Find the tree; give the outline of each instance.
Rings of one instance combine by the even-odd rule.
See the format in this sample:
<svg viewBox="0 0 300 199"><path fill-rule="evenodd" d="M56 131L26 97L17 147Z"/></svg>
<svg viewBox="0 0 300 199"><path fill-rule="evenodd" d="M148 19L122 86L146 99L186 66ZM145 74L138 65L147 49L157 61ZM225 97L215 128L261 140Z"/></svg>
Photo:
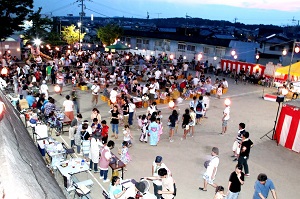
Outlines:
<svg viewBox="0 0 300 199"><path fill-rule="evenodd" d="M49 33L49 32L52 28L52 21L48 18L43 18L40 13L41 13L42 8L40 6L37 11L32 13L28 16L28 21L32 22L32 26L26 30L24 35L26 40L27 39L40 38L46 39L48 37Z"/></svg>
<svg viewBox="0 0 300 199"><path fill-rule="evenodd" d="M99 39L100 37L101 42L106 45L110 45L115 42L116 39L120 37L123 33L123 29L121 28L117 25L111 24L109 24L105 26L100 28L97 31L97 35Z"/></svg>
<svg viewBox="0 0 300 199"><path fill-rule="evenodd" d="M77 42L79 42L79 37L81 41L84 37L86 33L80 33L80 30L75 28L77 27L76 26L72 24L73 25L69 26L63 27L62 36L63 40L64 40L69 44L71 45Z"/></svg>
<svg viewBox="0 0 300 199"><path fill-rule="evenodd" d="M0 39L2 40L9 36L13 34L14 31L19 31L23 30L24 27L21 26L28 15L32 12L33 4L33 0L1 0L0 7L0 20L1 24L0 29Z"/></svg>

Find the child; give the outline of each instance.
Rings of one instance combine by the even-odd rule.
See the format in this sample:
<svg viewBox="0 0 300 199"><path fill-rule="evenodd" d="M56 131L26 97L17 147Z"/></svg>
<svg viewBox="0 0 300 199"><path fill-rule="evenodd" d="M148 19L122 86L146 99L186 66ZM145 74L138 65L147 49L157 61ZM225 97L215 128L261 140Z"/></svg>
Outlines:
<svg viewBox="0 0 300 199"><path fill-rule="evenodd" d="M209 99L210 93L206 92L206 93L203 97L203 103L205 107L204 116L204 118L207 118L206 114L210 104L210 97Z"/></svg>
<svg viewBox="0 0 300 199"><path fill-rule="evenodd" d="M121 156L120 160L121 158L121 160L125 165L124 170L127 171L126 167L127 165L131 160L131 158L128 152L128 142L124 141L122 143L122 149L119 149L119 153Z"/></svg>
<svg viewBox="0 0 300 199"><path fill-rule="evenodd" d="M216 193L214 197L214 199L223 199L225 195L224 194L224 187L222 186L217 186L216 189Z"/></svg>
<svg viewBox="0 0 300 199"><path fill-rule="evenodd" d="M160 119L160 123L162 124L162 121L161 121L163 117L163 116L160 110L158 111L157 112L157 116L155 117Z"/></svg>
<svg viewBox="0 0 300 199"><path fill-rule="evenodd" d="M124 139L122 139L128 143L128 144L129 149L132 145L132 143L131 139L133 139L131 132L129 128L129 125L125 125L124 128L123 135L124 133Z"/></svg>
<svg viewBox="0 0 300 199"><path fill-rule="evenodd" d="M142 122L142 115L139 115L137 119L138 125L141 130L143 125Z"/></svg>
<svg viewBox="0 0 300 199"><path fill-rule="evenodd" d="M102 138L102 143L107 143L108 139L108 135L109 127L107 124L106 120L102 120L101 122L102 128L101 134Z"/></svg>
<svg viewBox="0 0 300 199"><path fill-rule="evenodd" d="M143 115L141 121L142 119L142 125L141 132L142 130L140 137L140 141L143 142L147 143L148 139L148 132L147 127L148 129L148 123L147 116L145 115Z"/></svg>
<svg viewBox="0 0 300 199"><path fill-rule="evenodd" d="M163 132L163 127L161 121L161 119L159 118L157 118L156 121L159 126L158 137L158 143L160 141L160 137Z"/></svg>
<svg viewBox="0 0 300 199"><path fill-rule="evenodd" d="M217 92L217 97L219 100L222 95L222 90L223 90L221 85L218 85Z"/></svg>

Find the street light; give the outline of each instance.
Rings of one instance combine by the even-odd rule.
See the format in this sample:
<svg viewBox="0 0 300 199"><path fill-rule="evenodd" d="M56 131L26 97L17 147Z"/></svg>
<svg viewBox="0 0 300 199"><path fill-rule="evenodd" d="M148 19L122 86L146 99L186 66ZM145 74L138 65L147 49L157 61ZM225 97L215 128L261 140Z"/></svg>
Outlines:
<svg viewBox="0 0 300 199"><path fill-rule="evenodd" d="M80 22L78 22L79 32L79 48L78 48L80 52L81 48L81 27L82 23Z"/></svg>
<svg viewBox="0 0 300 199"><path fill-rule="evenodd" d="M297 42L295 38L293 42L293 47L292 52L291 59L288 72L288 77L287 81L291 82L289 81L291 81L290 74L292 64L294 56L295 51L297 53L299 53L300 49L297 45L296 47L296 44L300 44L300 42Z"/></svg>

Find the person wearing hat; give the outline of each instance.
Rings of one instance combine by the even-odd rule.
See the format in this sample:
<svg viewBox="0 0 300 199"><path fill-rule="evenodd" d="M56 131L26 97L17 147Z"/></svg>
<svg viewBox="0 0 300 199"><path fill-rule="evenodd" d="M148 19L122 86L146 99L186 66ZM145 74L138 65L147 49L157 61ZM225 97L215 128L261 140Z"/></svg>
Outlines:
<svg viewBox="0 0 300 199"><path fill-rule="evenodd" d="M244 173L242 172L243 166L238 164L237 164L234 172L232 172L229 178L228 187L227 195L227 199L238 199L239 194L241 190L241 185L245 184L244 183Z"/></svg>
<svg viewBox="0 0 300 199"><path fill-rule="evenodd" d="M45 94L45 99L48 99L49 95L49 89L47 85L45 79L44 81L43 79L42 84L40 87L40 94L43 94L41 93Z"/></svg>
<svg viewBox="0 0 300 199"><path fill-rule="evenodd" d="M199 187L199 190L206 191L207 191L207 184L208 184L214 187L215 189L217 186L218 185L214 183L215 178L217 171L217 170L219 163L219 156L218 158L219 153L219 149L217 147L213 147L212 149L211 156L213 157L211 157L206 169L206 171L203 175L204 183L204 187Z"/></svg>
<svg viewBox="0 0 300 199"><path fill-rule="evenodd" d="M135 185L136 190L139 192L142 197L142 199L155 199L157 198L153 193L152 195L149 191L149 185L148 181L144 180L139 181L141 182L136 182Z"/></svg>
<svg viewBox="0 0 300 199"><path fill-rule="evenodd" d="M168 176L171 176L171 172L170 171L167 167L162 161L162 156L156 156L155 160L152 165L152 177L148 177L144 179L152 180L153 182L154 191L154 195L159 199L161 198L161 195L159 194L158 193L159 190L162 190L162 181L159 179L157 178L159 177L158 170L162 168L166 169L168 172Z"/></svg>

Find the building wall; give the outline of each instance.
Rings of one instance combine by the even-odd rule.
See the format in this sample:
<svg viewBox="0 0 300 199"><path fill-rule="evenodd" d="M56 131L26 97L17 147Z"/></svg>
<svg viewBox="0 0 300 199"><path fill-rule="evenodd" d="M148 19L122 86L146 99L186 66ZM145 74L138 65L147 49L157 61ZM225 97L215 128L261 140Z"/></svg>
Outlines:
<svg viewBox="0 0 300 199"><path fill-rule="evenodd" d="M131 46L130 52L143 55L145 56L150 55L158 56L160 54L165 54L169 55L173 54L176 59L181 55L187 58L184 60L191 62L194 57L197 62L199 53L201 53L202 57L201 62L205 62L206 60L214 65L215 65L224 57L226 53L229 49L225 47L219 47L202 44L171 40L166 39L148 38L142 38L130 37L130 42L128 42L128 37L121 39L123 43ZM149 40L148 44L141 44L140 41ZM179 44L185 45L185 49L179 49ZM189 50L188 48L189 45Z"/></svg>

